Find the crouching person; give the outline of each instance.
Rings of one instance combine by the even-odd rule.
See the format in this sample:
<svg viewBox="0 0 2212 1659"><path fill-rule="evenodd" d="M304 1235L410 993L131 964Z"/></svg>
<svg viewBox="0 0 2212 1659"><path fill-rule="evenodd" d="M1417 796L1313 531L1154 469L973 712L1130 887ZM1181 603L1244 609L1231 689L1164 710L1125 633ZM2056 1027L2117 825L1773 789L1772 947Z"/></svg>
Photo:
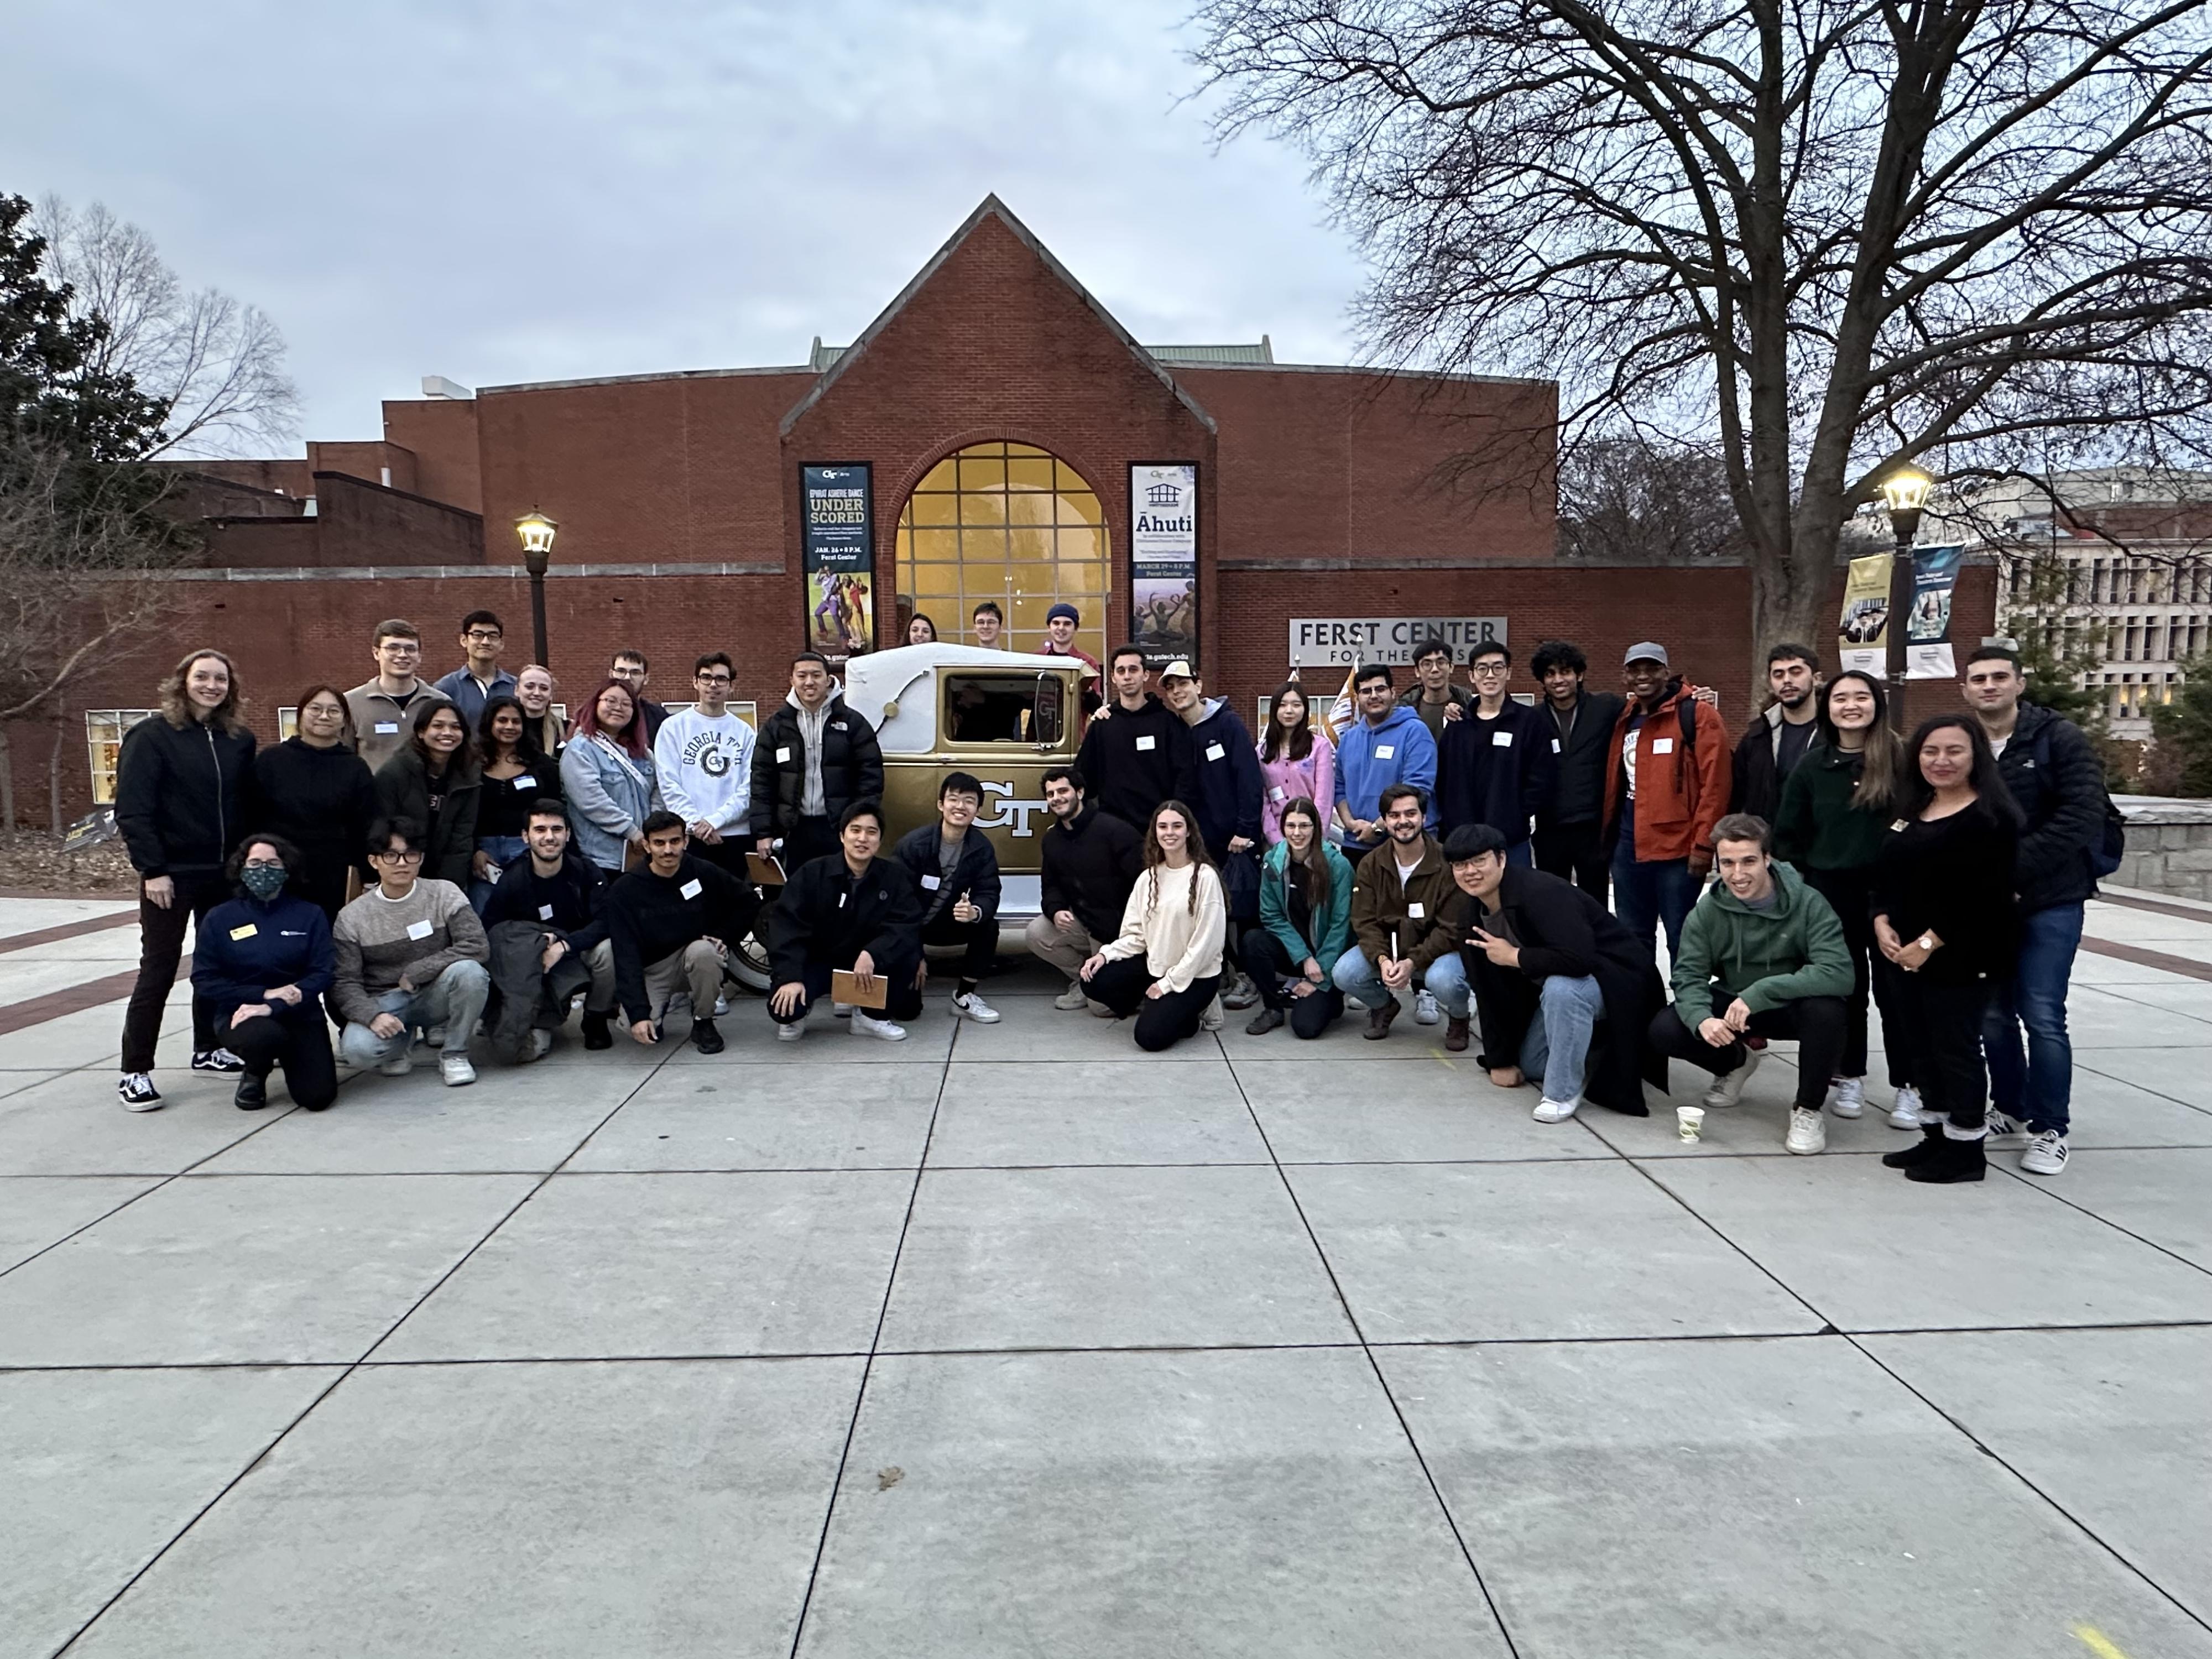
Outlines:
<svg viewBox="0 0 2212 1659"><path fill-rule="evenodd" d="M541 797L531 805L525 817L526 857L507 864L483 913L490 949L489 969L502 1000L491 1030L495 1048L514 1060L542 1058L580 992L586 998L582 1026L586 1049L611 1048L609 1018L617 1002L613 954L603 913L608 888L604 873L573 848L567 811L558 798Z"/></svg>
<svg viewBox="0 0 2212 1659"><path fill-rule="evenodd" d="M1342 1012L1343 998L1330 975L1349 943L1352 869L1347 859L1325 839L1321 810L1312 799L1300 797L1282 806L1279 823L1282 838L1268 849L1263 865L1260 897L1261 927L1246 930L1241 949L1243 965L1258 989L1265 1006L1246 1027L1248 1035L1263 1035L1287 1023L1299 1039L1316 1039Z"/></svg>
<svg viewBox="0 0 2212 1659"><path fill-rule="evenodd" d="M1455 884L1468 897L1462 953L1478 1008L1484 1051L1479 1057L1494 1085L1512 1089L1528 1080L1541 1085L1534 1120L1553 1124L1571 1119L1585 1099L1630 1115L1648 1115L1642 1083L1666 1084L1663 1060L1650 1052L1644 1036L1654 1012L1663 1005L1664 989L1649 951L1603 903L1566 879L1509 862L1508 843L1496 827L1477 823L1457 828L1445 838L1444 851Z"/></svg>
<svg viewBox="0 0 2212 1659"><path fill-rule="evenodd" d="M417 1029L441 1038L440 1074L447 1085L464 1085L477 1080L467 1048L490 991L486 936L462 889L449 881L421 878L426 842L422 827L404 820L380 819L371 827L368 860L378 883L341 911L333 927L335 1006L344 1024L339 1048L348 1063L396 1077L411 1070L411 1048Z"/></svg>
<svg viewBox="0 0 2212 1659"><path fill-rule="evenodd" d="M648 861L614 882L605 911L617 993L634 1040L648 1046L660 1040L669 1006L680 990L688 995L692 1009L691 1042L699 1054L720 1054L726 1045L713 1020L732 940L742 940L751 929L759 904L752 886L688 850L690 827L679 815L662 809L647 815L641 826Z"/></svg>
<svg viewBox="0 0 2212 1659"><path fill-rule="evenodd" d="M1224 890L1188 807L1170 799L1154 810L1145 839L1145 872L1139 876L1125 907L1120 933L1083 963L1080 973L1092 997L1118 1017L1138 1014L1134 1034L1139 1048L1156 1052L1220 1023L1216 998L1221 981L1227 921Z"/></svg>
<svg viewBox="0 0 2212 1659"><path fill-rule="evenodd" d="M1746 1035L1799 1041L1797 1085L1784 1147L1791 1153L1813 1154L1826 1149L1823 1102L1841 1057L1854 973L1844 930L1832 908L1789 866L1771 860L1769 825L1752 814L1731 814L1718 821L1713 833L1718 881L1698 899L1685 922L1673 967L1674 1005L1654 1018L1650 1030L1655 1048L1715 1074L1702 1102L1708 1109L1735 1106L1762 1056L1742 1041Z"/></svg>
<svg viewBox="0 0 2212 1659"><path fill-rule="evenodd" d="M213 1003L222 1043L245 1063L234 1100L241 1110L258 1110L267 1105L266 1078L279 1066L293 1100L310 1111L323 1111L336 1099L337 1076L321 997L333 984L333 951L330 925L320 907L303 896L307 873L300 851L278 837L264 836L249 838L233 856L228 871L240 896L213 908L199 926L193 949L194 994Z"/></svg>
<svg viewBox="0 0 2212 1659"><path fill-rule="evenodd" d="M881 805L866 799L851 804L840 817L838 852L811 860L792 873L769 915L771 978L769 1009L782 1042L800 1039L810 1009L829 1000L835 970L845 969L861 978L863 991L880 984L887 994L883 1018L855 1006L849 1019L853 1034L902 1042L908 1033L897 1021L916 1018L921 1010L921 993L915 981L921 963L924 906L911 876L896 860L879 857L884 824Z"/></svg>

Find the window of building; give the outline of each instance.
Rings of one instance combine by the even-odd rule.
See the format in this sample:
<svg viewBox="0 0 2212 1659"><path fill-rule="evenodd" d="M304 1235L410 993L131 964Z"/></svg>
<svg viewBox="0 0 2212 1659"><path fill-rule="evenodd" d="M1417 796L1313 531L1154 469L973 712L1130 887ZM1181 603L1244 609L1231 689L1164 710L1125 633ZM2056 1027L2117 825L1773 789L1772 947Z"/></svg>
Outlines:
<svg viewBox="0 0 2212 1659"><path fill-rule="evenodd" d="M86 710L85 717L94 801L98 805L113 805L118 761L122 738L131 727L156 711L140 709Z"/></svg>
<svg viewBox="0 0 2212 1659"><path fill-rule="evenodd" d="M901 511L896 536L896 587L903 613L928 615L941 641L975 643L970 617L978 603L994 600L1005 616L1002 647L1034 651L1042 641L1046 611L1056 602L1070 602L1082 616L1074 643L1094 657L1103 659L1111 568L1109 538L1098 495L1074 470L1043 449L1016 443L990 443L966 448L939 463L922 480Z"/></svg>

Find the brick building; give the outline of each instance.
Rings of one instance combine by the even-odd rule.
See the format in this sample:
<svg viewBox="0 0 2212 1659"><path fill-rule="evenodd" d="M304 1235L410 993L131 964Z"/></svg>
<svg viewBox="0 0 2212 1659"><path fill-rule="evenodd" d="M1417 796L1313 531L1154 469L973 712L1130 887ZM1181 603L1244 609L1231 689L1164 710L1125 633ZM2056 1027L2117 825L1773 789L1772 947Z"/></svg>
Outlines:
<svg viewBox="0 0 2212 1659"><path fill-rule="evenodd" d="M207 642L235 656L264 740L305 684L366 678L371 625L398 614L423 629L428 675L458 663L457 618L482 605L506 619L511 667L530 655L530 599L514 520L537 507L560 523L546 587L550 659L566 702L580 703L619 646L649 653L654 696L681 700L697 652L727 648L738 663L738 697L780 698L790 656L810 635L802 468L865 464L873 520L870 599L879 643L897 643L913 609L959 638L977 599L1000 601L1015 644L1033 642L1053 599L1077 603L1094 654L1130 630L1135 469L1158 464L1196 468L1195 648L1205 678L1247 711L1283 678L1297 620L1498 617L1521 654L1554 634L1581 641L1605 685L1626 644L1656 635L1738 711L1749 697L1747 575L1735 564L1611 568L1557 562L1551 473L1557 392L1549 382L1277 364L1269 346L1141 347L995 198L988 199L851 347L814 349L805 364L467 389L432 378L422 398L386 403L379 442L309 442L304 459L194 464L194 507L212 530L202 567L174 574L175 616L159 640L76 687L57 718L15 728L19 799L38 817L52 755L67 815L94 799L109 714L148 707L155 682L184 647ZM1987 571L1970 571L1958 599L1966 627L1982 627L1991 605ZM1455 485L1441 482L1455 456L1492 457ZM1334 690L1344 669L1316 663L1305 676Z"/></svg>

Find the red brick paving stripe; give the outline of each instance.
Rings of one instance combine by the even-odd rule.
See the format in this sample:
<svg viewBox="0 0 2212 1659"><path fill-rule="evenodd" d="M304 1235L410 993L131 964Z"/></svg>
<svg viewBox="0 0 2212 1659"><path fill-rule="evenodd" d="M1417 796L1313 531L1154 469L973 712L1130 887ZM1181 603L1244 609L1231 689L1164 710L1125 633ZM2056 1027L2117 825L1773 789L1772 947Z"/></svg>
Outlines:
<svg viewBox="0 0 2212 1659"><path fill-rule="evenodd" d="M2081 941L2081 947L2093 952L2138 965L2147 966L2207 982L2212 982L2212 965L2154 950L2083 936ZM4 1018L5 1011L0 1011L0 1018Z"/></svg>
<svg viewBox="0 0 2212 1659"><path fill-rule="evenodd" d="M129 996L138 975L135 968L0 1008L0 1036ZM193 960L189 953L181 959L179 979L188 978Z"/></svg>
<svg viewBox="0 0 2212 1659"><path fill-rule="evenodd" d="M2096 897L2100 902L2192 921L2212 926L2212 911L2154 900L2100 892Z"/></svg>
<svg viewBox="0 0 2212 1659"><path fill-rule="evenodd" d="M92 918L0 938L0 954L15 952L73 938L137 924L139 915L135 909L112 915Z"/></svg>

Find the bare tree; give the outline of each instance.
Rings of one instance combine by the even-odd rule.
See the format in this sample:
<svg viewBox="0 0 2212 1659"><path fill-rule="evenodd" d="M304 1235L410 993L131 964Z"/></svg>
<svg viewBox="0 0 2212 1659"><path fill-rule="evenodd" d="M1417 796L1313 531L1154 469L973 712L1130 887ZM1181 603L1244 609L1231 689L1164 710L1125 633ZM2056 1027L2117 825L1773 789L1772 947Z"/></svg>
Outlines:
<svg viewBox="0 0 2212 1659"><path fill-rule="evenodd" d="M1560 551L1566 557L1620 562L1670 564L1693 562L1742 552L1741 534L1727 492L1724 462L1712 451L1638 436L1588 440L1563 457L1558 475Z"/></svg>
<svg viewBox="0 0 2212 1659"><path fill-rule="evenodd" d="M1394 365L1502 369L1561 380L1564 445L1646 423L1717 445L1752 568L1754 641L1814 635L1844 524L1890 469L1914 460L1939 473L2013 467L2057 450L2070 466L2205 453L2212 396L2212 36L2197 0L1203 0L1197 58L1224 99L1219 131L1272 130L1306 149L1343 224L1360 237L1376 269L1359 313L1371 351Z"/></svg>
<svg viewBox="0 0 2212 1659"><path fill-rule="evenodd" d="M258 451L289 442L298 433L298 395L283 367L285 347L280 331L264 312L214 288L188 291L139 227L118 219L97 201L81 212L51 195L40 203L33 228L46 240L45 267L52 283L69 288L71 315L100 319L106 330L88 365L95 371L126 375L166 407L161 444L153 453L207 456Z"/></svg>

